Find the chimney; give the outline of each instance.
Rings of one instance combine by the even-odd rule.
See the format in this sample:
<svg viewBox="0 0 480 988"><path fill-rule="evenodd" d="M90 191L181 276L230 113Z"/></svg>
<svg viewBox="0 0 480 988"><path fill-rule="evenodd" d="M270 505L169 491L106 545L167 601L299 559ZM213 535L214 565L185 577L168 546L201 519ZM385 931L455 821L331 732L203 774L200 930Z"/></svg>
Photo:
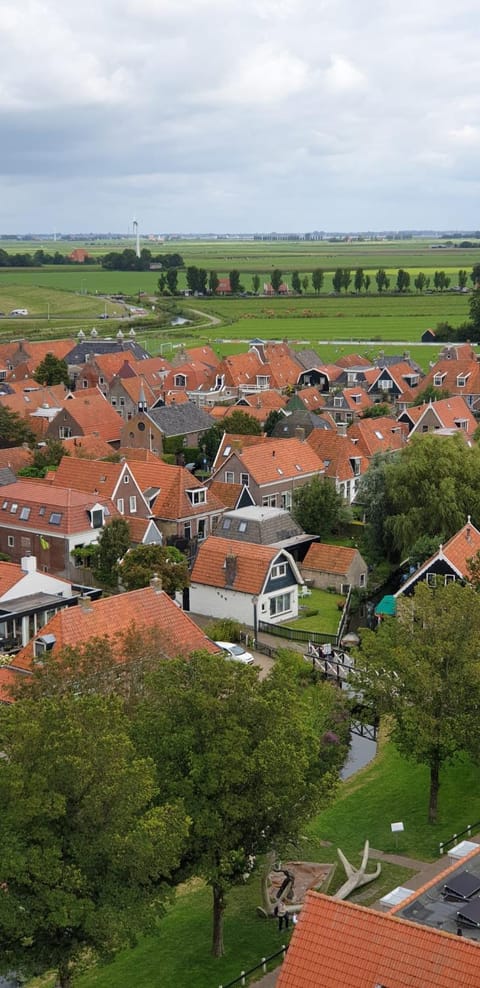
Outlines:
<svg viewBox="0 0 480 988"><path fill-rule="evenodd" d="M149 585L152 590L157 594L162 593L162 580L157 573L154 573Z"/></svg>
<svg viewBox="0 0 480 988"><path fill-rule="evenodd" d="M236 576L237 572L237 556L233 554L230 554L225 557L225 587L232 587L235 581Z"/></svg>
<svg viewBox="0 0 480 988"><path fill-rule="evenodd" d="M471 517L472 516L468 515L467 522L466 534L466 538L467 542L471 543L472 542L471 533Z"/></svg>
<svg viewBox="0 0 480 988"><path fill-rule="evenodd" d="M305 430L302 426L297 426L295 430L295 436L300 442L304 442L305 440Z"/></svg>
<svg viewBox="0 0 480 988"><path fill-rule="evenodd" d="M21 568L23 572L28 573L35 573L37 570L37 562L36 557L31 555L28 551L21 559Z"/></svg>
<svg viewBox="0 0 480 988"><path fill-rule="evenodd" d="M92 600L90 596L86 595L87 596L80 596L78 599L78 603L81 609L85 613L92 613L93 609Z"/></svg>

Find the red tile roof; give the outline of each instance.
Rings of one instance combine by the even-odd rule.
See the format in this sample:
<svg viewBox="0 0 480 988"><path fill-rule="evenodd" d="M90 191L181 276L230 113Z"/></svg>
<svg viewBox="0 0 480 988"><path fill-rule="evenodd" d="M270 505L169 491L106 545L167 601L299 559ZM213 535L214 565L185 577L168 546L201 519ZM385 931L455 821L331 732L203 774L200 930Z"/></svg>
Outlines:
<svg viewBox="0 0 480 988"><path fill-rule="evenodd" d="M191 577L192 584L204 584L209 586L226 588L226 577L225 560L227 556L236 556L236 570L235 577L230 589L249 594L259 594L263 589L272 561L278 554L278 549L267 546L210 536L201 545L194 564Z"/></svg>
<svg viewBox="0 0 480 988"><path fill-rule="evenodd" d="M193 651L203 649L216 654L219 650L187 614L180 609L168 595L148 587L142 589L90 602L88 609L80 603L75 607L61 609L41 630L38 635L53 634L56 640L55 649L80 645L93 638L106 637L113 641L117 635L124 633L134 625L140 629L159 629L159 649L171 658L181 655L187 656ZM16 669L30 669L33 653L33 642L30 642L10 663Z"/></svg>
<svg viewBox="0 0 480 988"><path fill-rule="evenodd" d="M22 478L16 482L2 487L0 493L0 526L5 527L13 526L17 530L33 531L41 533L47 537L84 532L92 528L88 512L97 502L107 507L110 514L109 518L117 517L118 513L113 503L104 497L91 495L75 490L54 487L46 481ZM29 518L22 520L20 516L22 507L31 508ZM60 515L59 525L49 522L52 513ZM10 512L13 504L18 506L15 512Z"/></svg>
<svg viewBox="0 0 480 988"><path fill-rule="evenodd" d="M61 402L61 407L67 410L78 427L80 434L97 436L108 442L119 441L123 425L123 420L112 407L98 389L89 389L89 396L85 397L82 391L75 392L74 396ZM56 424L60 425L61 411L54 420L54 429Z"/></svg>
<svg viewBox="0 0 480 988"><path fill-rule="evenodd" d="M334 899L314 892L308 893L277 982L277 988L480 988L480 945L470 939L419 925L351 903Z"/></svg>
<svg viewBox="0 0 480 988"><path fill-rule="evenodd" d="M304 388L296 392L295 397L300 400L306 409L310 411L314 411L325 406L325 398L315 387L311 386L311 387Z"/></svg>
<svg viewBox="0 0 480 988"><path fill-rule="evenodd" d="M0 564L0 602L4 595L22 579L24 578L25 574L20 565L1 561Z"/></svg>
<svg viewBox="0 0 480 988"><path fill-rule="evenodd" d="M219 499L223 506L230 509L234 509L242 492L243 488L242 484L232 484L216 480L208 484L209 492Z"/></svg>
<svg viewBox="0 0 480 988"><path fill-rule="evenodd" d="M312 543L302 563L302 568L317 570L321 572L339 575L345 575L358 554L358 550L354 548L345 547L321 543Z"/></svg>
<svg viewBox="0 0 480 988"><path fill-rule="evenodd" d="M454 396L418 406L413 406L407 409L404 414L414 423L414 430L415 434L419 424L426 414L435 416L439 428L455 430L460 429L459 423L466 422L466 429L462 429L468 437L472 437L477 427L477 422L463 396Z"/></svg>
<svg viewBox="0 0 480 988"><path fill-rule="evenodd" d="M369 458L378 452L385 452L403 448L408 433L407 426L388 416L384 416L376 418L368 418L354 423L349 427L348 434L349 438L356 441L357 449Z"/></svg>
<svg viewBox="0 0 480 988"><path fill-rule="evenodd" d="M70 457L74 457L80 459L101 459L112 455L112 447L101 438L90 435L62 440L62 444Z"/></svg>
<svg viewBox="0 0 480 988"><path fill-rule="evenodd" d="M233 451L232 455L237 455L245 469L253 478L257 484L265 484L324 472L324 466L323 462L307 442L303 442L295 438L283 439L268 438L260 445L248 447L241 452ZM228 457L223 463L228 464Z"/></svg>
<svg viewBox="0 0 480 988"><path fill-rule="evenodd" d="M31 450L23 446L0 449L0 468L9 467L16 475L19 470L31 465L33 454Z"/></svg>
<svg viewBox="0 0 480 988"><path fill-rule="evenodd" d="M325 475L339 481L339 482L353 479L357 475L352 464L352 460L359 460L359 474L365 473L368 468L368 461L356 444L351 441L348 435L344 436L333 430L314 429L306 439L309 444L325 464Z"/></svg>
<svg viewBox="0 0 480 988"><path fill-rule="evenodd" d="M13 701L11 689L17 682L17 674L11 670L0 666L0 703L12 703Z"/></svg>
<svg viewBox="0 0 480 988"><path fill-rule="evenodd" d="M184 467L166 464L159 460L155 463L135 461L131 460L129 467L138 485L142 492L152 489L159 489L151 508L152 515L160 519L177 521L194 516L203 516L213 512L223 512L225 506L208 490L206 503L193 504L186 491L201 489L205 486Z"/></svg>
<svg viewBox="0 0 480 988"><path fill-rule="evenodd" d="M124 470L128 470L124 463L113 463L97 460L87 460L80 465L75 457L63 457L54 474L53 483L55 487L70 488L86 492L91 495L100 495L108 498L112 497Z"/></svg>

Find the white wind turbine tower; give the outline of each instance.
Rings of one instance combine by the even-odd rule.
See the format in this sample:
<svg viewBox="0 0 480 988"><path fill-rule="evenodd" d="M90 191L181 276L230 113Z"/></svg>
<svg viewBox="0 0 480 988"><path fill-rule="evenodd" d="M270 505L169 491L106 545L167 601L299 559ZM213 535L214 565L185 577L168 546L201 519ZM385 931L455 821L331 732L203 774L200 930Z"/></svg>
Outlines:
<svg viewBox="0 0 480 988"><path fill-rule="evenodd" d="M133 233L136 240L136 254L137 258L140 258L140 248L139 227L138 222L135 218L133 221Z"/></svg>

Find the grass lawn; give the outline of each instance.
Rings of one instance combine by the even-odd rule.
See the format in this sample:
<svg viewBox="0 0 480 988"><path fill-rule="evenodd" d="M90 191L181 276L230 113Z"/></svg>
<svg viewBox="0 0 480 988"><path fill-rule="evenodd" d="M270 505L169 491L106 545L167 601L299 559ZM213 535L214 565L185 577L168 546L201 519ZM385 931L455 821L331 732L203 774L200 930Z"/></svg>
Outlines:
<svg viewBox="0 0 480 988"><path fill-rule="evenodd" d="M310 597L299 598L299 611L302 615L301 607L318 610L318 613L312 616L301 616L296 620L283 622L282 626L300 630L306 630L335 635L341 618L341 612L338 607L338 601L346 599L339 594L316 589L312 589Z"/></svg>

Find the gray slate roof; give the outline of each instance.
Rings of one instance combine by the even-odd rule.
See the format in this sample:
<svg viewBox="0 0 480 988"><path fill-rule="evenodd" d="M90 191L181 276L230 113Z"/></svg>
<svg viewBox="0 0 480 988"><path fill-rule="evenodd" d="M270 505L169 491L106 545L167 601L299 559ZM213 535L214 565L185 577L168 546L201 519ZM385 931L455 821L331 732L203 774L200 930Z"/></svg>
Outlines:
<svg viewBox="0 0 480 988"><path fill-rule="evenodd" d="M92 338L78 342L66 356L65 359L68 365L81 365L85 363L88 355L101 355L109 353L114 353L125 352L127 358L130 353L135 360L147 359L151 356L141 345L134 340L122 340Z"/></svg>
<svg viewBox="0 0 480 988"><path fill-rule="evenodd" d="M148 411L148 416L157 426L166 437L186 435L190 433L207 431L213 425L213 421L209 415L200 408L189 402L176 405L171 405L157 408L153 408Z"/></svg>
<svg viewBox="0 0 480 988"><path fill-rule="evenodd" d="M302 528L293 519L288 511L277 508L252 506L225 512L221 521L217 527L214 534L220 537L263 545L276 545L287 542L296 542L302 540L305 534Z"/></svg>

